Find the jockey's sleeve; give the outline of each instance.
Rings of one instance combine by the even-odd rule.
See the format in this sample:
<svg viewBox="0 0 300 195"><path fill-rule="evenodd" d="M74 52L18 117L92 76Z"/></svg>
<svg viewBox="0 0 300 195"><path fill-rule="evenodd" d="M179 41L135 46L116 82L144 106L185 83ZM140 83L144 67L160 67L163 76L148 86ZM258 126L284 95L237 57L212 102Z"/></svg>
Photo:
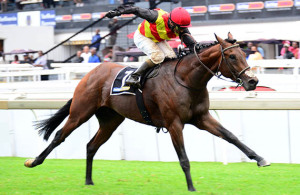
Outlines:
<svg viewBox="0 0 300 195"><path fill-rule="evenodd" d="M192 36L189 30L187 29L189 28L182 28L182 29L179 34L179 38L184 42L187 47L192 48L193 48L194 44L196 44L196 42L194 38Z"/></svg>
<svg viewBox="0 0 300 195"><path fill-rule="evenodd" d="M135 14L137 16L146 20L150 23L154 23L157 20L158 16L158 11L154 10L146 9L133 6L129 5L122 5L124 6L120 6L116 9L122 14Z"/></svg>

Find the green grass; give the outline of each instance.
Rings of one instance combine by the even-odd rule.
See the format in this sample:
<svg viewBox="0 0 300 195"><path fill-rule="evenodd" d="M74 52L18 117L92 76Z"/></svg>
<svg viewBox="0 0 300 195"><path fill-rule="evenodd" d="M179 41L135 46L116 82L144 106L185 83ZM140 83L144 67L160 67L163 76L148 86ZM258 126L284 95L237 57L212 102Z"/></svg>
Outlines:
<svg viewBox="0 0 300 195"><path fill-rule="evenodd" d="M88 194L152 194L150 195L162 194L166 195L173 194L192 194L187 191L185 178L178 162L150 162L128 161L112 161L94 160L93 174L94 186L88 186L84 185L85 179L85 160L46 160L42 165L30 169L23 166L24 158L1 157L0 160L0 194ZM197 190L194 194L226 194L230 195L237 194L261 194L265 195L282 194L300 194L300 164L273 164L269 167L263 168L257 168L256 163L231 163L226 166L220 163L215 163L191 162L191 171L194 185Z"/></svg>

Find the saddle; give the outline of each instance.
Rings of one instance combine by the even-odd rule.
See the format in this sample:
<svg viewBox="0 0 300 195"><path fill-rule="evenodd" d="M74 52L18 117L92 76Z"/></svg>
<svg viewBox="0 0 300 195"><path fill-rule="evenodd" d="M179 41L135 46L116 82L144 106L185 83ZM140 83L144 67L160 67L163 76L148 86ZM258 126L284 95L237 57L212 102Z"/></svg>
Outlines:
<svg viewBox="0 0 300 195"><path fill-rule="evenodd" d="M141 88L143 88L145 84L145 82L149 79L154 78L159 75L159 70L161 66L161 64L159 64L155 66L150 68L147 70L145 72L141 77L141 82L140 80L141 86Z"/></svg>

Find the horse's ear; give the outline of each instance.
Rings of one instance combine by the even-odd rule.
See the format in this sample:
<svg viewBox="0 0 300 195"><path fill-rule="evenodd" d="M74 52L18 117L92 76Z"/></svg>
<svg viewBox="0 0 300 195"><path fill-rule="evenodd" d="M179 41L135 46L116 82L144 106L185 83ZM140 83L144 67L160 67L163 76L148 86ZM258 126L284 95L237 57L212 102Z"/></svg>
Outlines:
<svg viewBox="0 0 300 195"><path fill-rule="evenodd" d="M236 38L235 40L230 32L228 32L228 38L224 40L229 43L234 44L236 43Z"/></svg>
<svg viewBox="0 0 300 195"><path fill-rule="evenodd" d="M219 44L220 42L220 45L223 41L223 39L222 39L214 33L215 37Z"/></svg>
<svg viewBox="0 0 300 195"><path fill-rule="evenodd" d="M228 33L228 39L233 40L234 39L231 33L229 31Z"/></svg>

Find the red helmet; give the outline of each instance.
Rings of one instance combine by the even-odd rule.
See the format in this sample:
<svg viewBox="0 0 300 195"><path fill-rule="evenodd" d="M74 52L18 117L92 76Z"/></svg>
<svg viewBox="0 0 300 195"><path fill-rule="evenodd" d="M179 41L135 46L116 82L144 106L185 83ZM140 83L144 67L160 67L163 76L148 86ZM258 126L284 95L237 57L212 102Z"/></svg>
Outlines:
<svg viewBox="0 0 300 195"><path fill-rule="evenodd" d="M182 27L186 27L190 26L191 20L190 14L182 7L178 7L174 9L173 9L170 14L170 17L171 21Z"/></svg>

